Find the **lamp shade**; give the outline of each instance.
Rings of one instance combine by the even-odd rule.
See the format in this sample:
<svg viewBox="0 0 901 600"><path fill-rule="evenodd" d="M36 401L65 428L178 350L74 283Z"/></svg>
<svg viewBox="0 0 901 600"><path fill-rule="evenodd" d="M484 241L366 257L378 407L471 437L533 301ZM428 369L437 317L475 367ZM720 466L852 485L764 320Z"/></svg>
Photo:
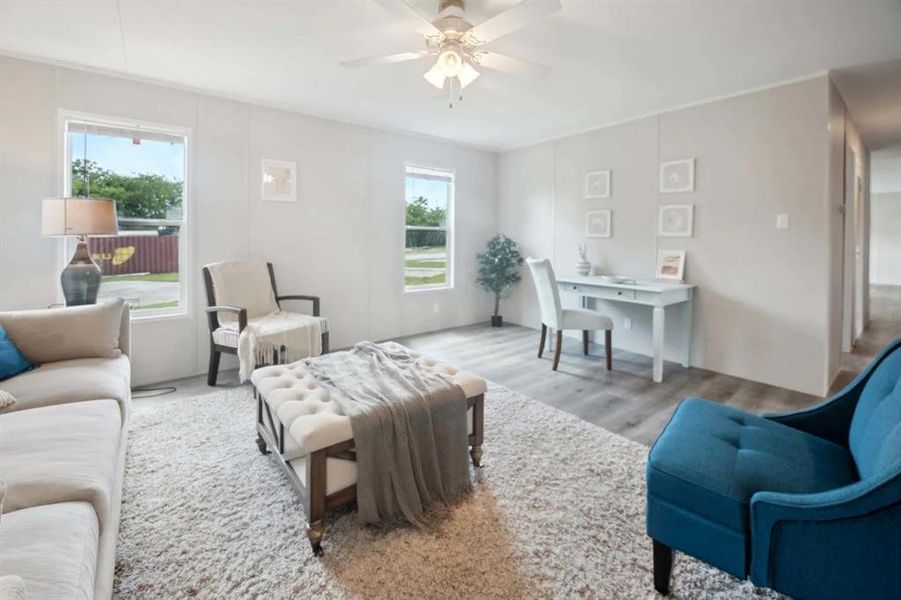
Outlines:
<svg viewBox="0 0 901 600"><path fill-rule="evenodd" d="M42 235L47 236L118 235L117 213L115 201L104 198L82 198L49 198L43 200L42 209Z"/></svg>

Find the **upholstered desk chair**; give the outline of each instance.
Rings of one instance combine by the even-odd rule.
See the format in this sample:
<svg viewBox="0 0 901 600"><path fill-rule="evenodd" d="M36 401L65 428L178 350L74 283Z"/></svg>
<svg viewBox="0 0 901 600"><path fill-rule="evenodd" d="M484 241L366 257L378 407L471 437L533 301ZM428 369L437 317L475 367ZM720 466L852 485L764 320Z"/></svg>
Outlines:
<svg viewBox="0 0 901 600"><path fill-rule="evenodd" d="M879 356L842 391L819 405L793 413L757 416L702 399L683 400L651 450L647 470L647 531L653 542L655 589L667 594L674 549L687 553L735 576L796 598L837 599L864 598L871 600L901 597L901 338L884 349Z"/></svg>
<svg viewBox="0 0 901 600"><path fill-rule="evenodd" d="M240 334L253 319L264 315L272 309L281 310L282 301L297 300L309 301L312 305L312 315L320 318L321 336L321 353L326 354L329 350L328 320L320 316L320 300L319 296L303 295L279 295L272 264L264 261L244 260L205 266L202 270L208 307L205 309L208 317L210 341L210 355L208 371L208 385L212 386L216 385L221 353L238 354ZM244 280L233 282L233 288L242 287L248 292L244 294L248 299L248 306L218 305L216 287L210 268L216 266L221 268L224 264L236 267L233 271L243 273ZM220 312L230 315L230 319L220 319ZM277 357L273 357L272 363L278 362Z"/></svg>
<svg viewBox="0 0 901 600"><path fill-rule="evenodd" d="M552 370L557 371L561 351L563 330L582 330L583 354L588 355L589 331L605 330L606 369L612 370L612 334L613 324L612 319L595 311L580 309L562 309L558 287L551 262L547 259L537 259L529 258L526 260L535 285L539 303L542 323L541 328L538 357L542 358L548 328L555 331L555 344Z"/></svg>

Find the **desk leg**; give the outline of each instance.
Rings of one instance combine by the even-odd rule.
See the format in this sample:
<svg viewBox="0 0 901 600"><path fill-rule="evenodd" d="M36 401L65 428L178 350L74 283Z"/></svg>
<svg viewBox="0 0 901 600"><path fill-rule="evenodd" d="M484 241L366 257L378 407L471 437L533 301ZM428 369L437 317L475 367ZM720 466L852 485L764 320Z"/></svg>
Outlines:
<svg viewBox="0 0 901 600"><path fill-rule="evenodd" d="M653 307L652 330L652 345L653 367L653 380L656 384L662 382L663 368L663 350L664 342L665 310L663 307Z"/></svg>
<svg viewBox="0 0 901 600"><path fill-rule="evenodd" d="M684 352L682 366L686 368L690 367L692 329L693 309L693 298L690 298L687 302L684 311L683 325L684 329L683 333L684 339Z"/></svg>

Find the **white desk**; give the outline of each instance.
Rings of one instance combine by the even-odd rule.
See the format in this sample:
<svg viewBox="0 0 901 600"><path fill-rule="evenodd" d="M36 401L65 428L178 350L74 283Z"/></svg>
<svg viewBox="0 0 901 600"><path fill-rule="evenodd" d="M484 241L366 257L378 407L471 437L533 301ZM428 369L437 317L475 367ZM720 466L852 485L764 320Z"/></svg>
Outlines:
<svg viewBox="0 0 901 600"><path fill-rule="evenodd" d="M684 350L682 365L688 368L690 357L694 285L653 281L637 280L633 283L613 283L596 276L569 275L558 278L558 284L560 291L578 294L581 298L582 307L587 307L587 299L592 298L650 306L653 314L652 331L653 381L658 383L662 381L665 315L665 307L686 302L683 324Z"/></svg>

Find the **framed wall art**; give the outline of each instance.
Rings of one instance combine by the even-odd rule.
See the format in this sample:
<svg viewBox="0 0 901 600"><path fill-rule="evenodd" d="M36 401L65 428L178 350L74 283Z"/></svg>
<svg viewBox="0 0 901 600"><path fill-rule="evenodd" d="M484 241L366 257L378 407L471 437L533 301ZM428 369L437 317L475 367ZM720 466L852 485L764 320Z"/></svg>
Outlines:
<svg viewBox="0 0 901 600"><path fill-rule="evenodd" d="M590 238L610 238L612 235L612 211L610 209L586 211L585 222L586 229L585 232L585 237Z"/></svg>
<svg viewBox="0 0 901 600"><path fill-rule="evenodd" d="M668 193L693 192L695 188L695 158L665 162L660 164L659 181L659 193Z"/></svg>
<svg viewBox="0 0 901 600"><path fill-rule="evenodd" d="M693 204L686 204L684 205L663 205L659 207L658 224L658 235L665 237L693 237Z"/></svg>
<svg viewBox="0 0 901 600"><path fill-rule="evenodd" d="M293 202L297 200L297 163L289 161L262 159L261 168L261 196L264 201Z"/></svg>

